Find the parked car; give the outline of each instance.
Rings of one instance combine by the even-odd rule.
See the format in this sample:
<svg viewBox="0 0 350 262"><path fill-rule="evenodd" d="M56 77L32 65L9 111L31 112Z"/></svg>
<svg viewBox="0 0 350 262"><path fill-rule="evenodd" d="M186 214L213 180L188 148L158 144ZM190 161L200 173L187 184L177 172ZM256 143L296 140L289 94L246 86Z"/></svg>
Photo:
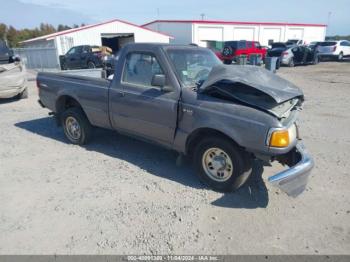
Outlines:
<svg viewBox="0 0 350 262"><path fill-rule="evenodd" d="M64 55L60 57L61 70L74 69L82 69L87 68L94 69L92 68L102 67L104 58L107 54L103 52L101 47L97 46L83 45L73 47Z"/></svg>
<svg viewBox="0 0 350 262"><path fill-rule="evenodd" d="M270 182L290 195L296 196L304 190L308 176L313 166L313 161L300 142L296 120L304 99L303 91L291 83L262 68L253 66L231 66L222 64L212 51L206 48L157 44L127 44L120 52L115 68L113 80L74 76L63 73L38 72L39 104L51 110L62 127L67 138L71 143L82 145L89 141L93 126L110 129L160 145L188 156L192 159L197 173L201 181L218 191L231 191L241 186L251 174L252 160L256 158L266 161L278 161L291 167L269 178Z"/></svg>
<svg viewBox="0 0 350 262"><path fill-rule="evenodd" d="M337 41L328 41L319 43L317 50L321 59L330 58L336 59L339 61L343 60L344 57L346 57L350 56L350 41L346 40L341 40Z"/></svg>
<svg viewBox="0 0 350 262"><path fill-rule="evenodd" d="M269 50L268 48L267 55L269 57L276 57L278 58L276 64L276 69L280 69L279 68L282 62L282 58L284 54L283 53L287 51L287 50L291 48L285 43L281 42L275 42L271 44L271 48Z"/></svg>
<svg viewBox="0 0 350 262"><path fill-rule="evenodd" d="M226 64L231 64L233 60L234 61L236 57L242 55L246 55L249 60L250 55L253 54L260 54L262 58L262 60L264 60L266 55L267 49L261 47L260 43L256 41L248 41L242 40L240 41L228 41L224 42L224 47L221 54L222 55L218 57Z"/></svg>
<svg viewBox="0 0 350 262"><path fill-rule="evenodd" d="M11 98L16 96L20 99L29 97L28 96L27 82L26 75L26 71L24 65L19 62L17 57L15 63L0 64L0 98Z"/></svg>
<svg viewBox="0 0 350 262"><path fill-rule="evenodd" d="M14 56L13 52L7 45L5 41L0 40L0 64L4 64L13 63L14 61Z"/></svg>
<svg viewBox="0 0 350 262"><path fill-rule="evenodd" d="M315 64L319 63L319 56L316 48L309 47L304 45L302 46L295 46L290 48L286 50L282 53L281 62L282 65L286 65L290 67L297 65Z"/></svg>

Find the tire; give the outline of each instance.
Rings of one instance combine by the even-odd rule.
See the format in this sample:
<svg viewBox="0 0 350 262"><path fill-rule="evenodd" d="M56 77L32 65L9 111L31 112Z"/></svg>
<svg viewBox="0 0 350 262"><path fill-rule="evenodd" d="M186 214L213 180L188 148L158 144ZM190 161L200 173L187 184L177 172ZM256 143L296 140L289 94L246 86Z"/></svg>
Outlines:
<svg viewBox="0 0 350 262"><path fill-rule="evenodd" d="M337 59L338 61L342 61L343 59L343 52L340 52Z"/></svg>
<svg viewBox="0 0 350 262"><path fill-rule="evenodd" d="M294 67L295 66L294 61L294 60L295 59L291 58L288 64L288 67Z"/></svg>
<svg viewBox="0 0 350 262"><path fill-rule="evenodd" d="M96 68L96 66L94 62L90 61L89 61L87 65L88 69L92 69Z"/></svg>
<svg viewBox="0 0 350 262"><path fill-rule="evenodd" d="M246 153L229 140L221 137L209 137L200 141L194 151L193 162L195 170L201 182L202 182L216 191L223 192L230 192L239 188L249 177L251 173L252 163L252 158ZM216 160L212 159L216 158Z"/></svg>
<svg viewBox="0 0 350 262"><path fill-rule="evenodd" d="M277 70L281 67L281 63L279 59L276 61L276 70Z"/></svg>
<svg viewBox="0 0 350 262"><path fill-rule="evenodd" d="M91 137L92 127L84 113L80 108L73 107L68 109L62 113L61 117L61 121L65 135L70 142L77 145L83 145L89 142Z"/></svg>
<svg viewBox="0 0 350 262"><path fill-rule="evenodd" d="M232 60L224 60L224 64L228 65L232 64Z"/></svg>
<svg viewBox="0 0 350 262"><path fill-rule="evenodd" d="M18 96L19 99L27 99L28 97L28 88L26 87Z"/></svg>
<svg viewBox="0 0 350 262"><path fill-rule="evenodd" d="M67 67L65 62L62 62L61 69L62 70L67 70Z"/></svg>

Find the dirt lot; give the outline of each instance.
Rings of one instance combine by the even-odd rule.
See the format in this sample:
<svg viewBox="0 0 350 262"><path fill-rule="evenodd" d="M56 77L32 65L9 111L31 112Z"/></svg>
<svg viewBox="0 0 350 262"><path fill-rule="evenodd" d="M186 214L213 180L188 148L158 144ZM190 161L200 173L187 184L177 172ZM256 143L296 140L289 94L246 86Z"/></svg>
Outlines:
<svg viewBox="0 0 350 262"><path fill-rule="evenodd" d="M91 144L81 147L68 144L61 129L57 128L53 120L47 115L48 111L39 107L34 82L30 82L30 98L26 100L8 100L0 102L0 254L140 254L144 253L175 254L350 254L350 101L350 63L327 62L314 66L290 68L282 68L278 74L292 81L303 89L307 98L300 122L302 136L316 163L307 191L296 199L289 198L263 181L281 167L277 164L270 167L263 167L257 163L255 173L246 186L231 194L216 193L203 187L199 182L189 166L176 167L174 153L104 130L97 131ZM258 175L264 169L262 178Z"/></svg>

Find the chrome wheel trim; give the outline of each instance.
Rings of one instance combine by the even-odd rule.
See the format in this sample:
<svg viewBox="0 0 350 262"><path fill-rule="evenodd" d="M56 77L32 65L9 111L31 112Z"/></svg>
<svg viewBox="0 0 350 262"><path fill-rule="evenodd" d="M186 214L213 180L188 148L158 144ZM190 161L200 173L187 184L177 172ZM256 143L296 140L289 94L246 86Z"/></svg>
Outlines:
<svg viewBox="0 0 350 262"><path fill-rule="evenodd" d="M81 128L79 123L74 117L70 116L66 118L65 123L66 130L69 137L73 140L79 140L81 136Z"/></svg>
<svg viewBox="0 0 350 262"><path fill-rule="evenodd" d="M232 161L228 154L223 150L219 148L208 148L204 153L202 157L202 166L206 174L212 179L218 182L224 182L231 178L231 177L233 173L233 166Z"/></svg>

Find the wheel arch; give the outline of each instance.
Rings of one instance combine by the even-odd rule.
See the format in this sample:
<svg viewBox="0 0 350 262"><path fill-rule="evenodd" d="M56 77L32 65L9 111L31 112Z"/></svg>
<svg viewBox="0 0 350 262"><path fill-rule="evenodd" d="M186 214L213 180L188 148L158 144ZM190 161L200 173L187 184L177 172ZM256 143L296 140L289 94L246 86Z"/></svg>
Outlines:
<svg viewBox="0 0 350 262"><path fill-rule="evenodd" d="M236 146L243 149L236 141L235 139L228 135L226 133L216 129L212 128L199 128L195 130L187 137L186 142L185 153L190 156L192 155L195 148L196 144L198 144L200 140L206 137L213 136L221 137L227 139L233 143Z"/></svg>
<svg viewBox="0 0 350 262"><path fill-rule="evenodd" d="M66 110L73 107L80 108L85 115L86 117L89 121L91 124L91 122L88 115L85 111L81 104L77 98L71 95L67 94L61 94L56 101L55 106L55 112L58 117Z"/></svg>

